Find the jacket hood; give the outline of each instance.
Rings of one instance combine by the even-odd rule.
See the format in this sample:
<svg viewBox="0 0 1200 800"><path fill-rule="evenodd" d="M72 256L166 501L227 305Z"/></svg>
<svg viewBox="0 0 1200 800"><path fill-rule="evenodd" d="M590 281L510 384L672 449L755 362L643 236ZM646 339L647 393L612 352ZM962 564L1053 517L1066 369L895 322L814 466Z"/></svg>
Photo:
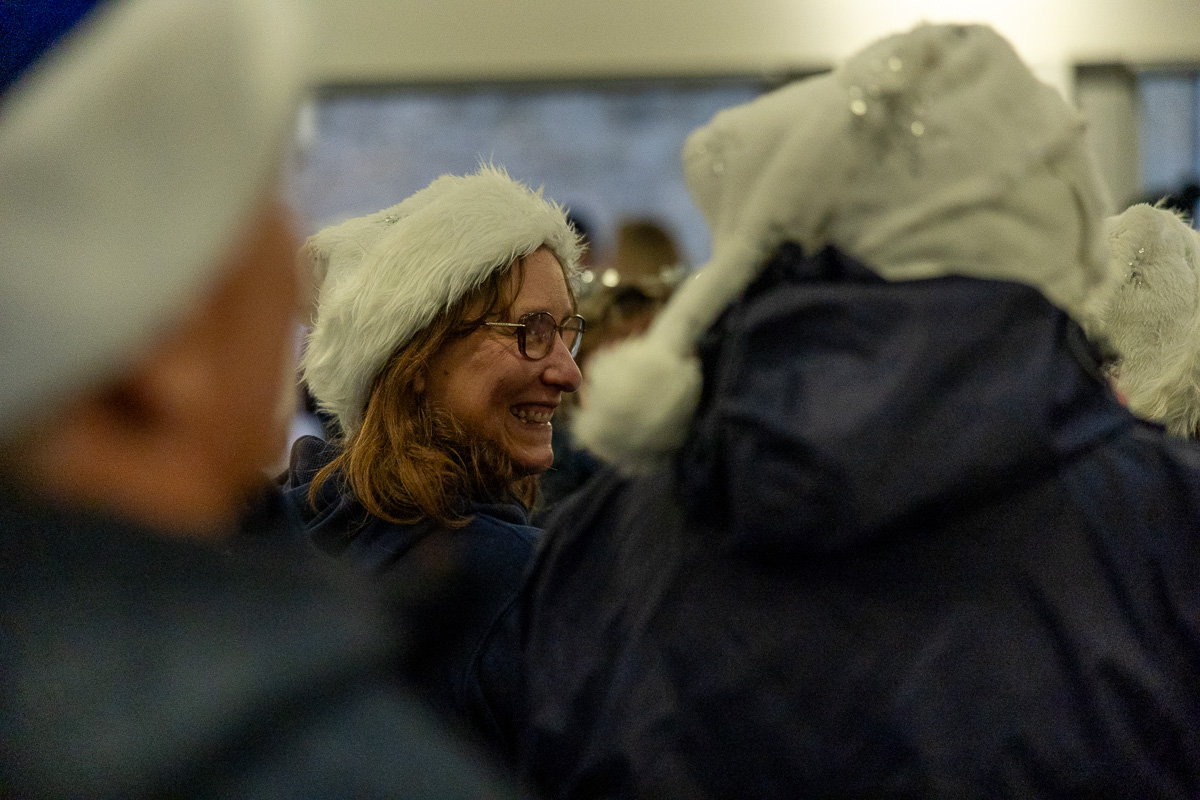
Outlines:
<svg viewBox="0 0 1200 800"><path fill-rule="evenodd" d="M351 546L354 540L371 522L371 518L355 498L342 491L336 476L323 484L315 498L310 499L309 495L312 482L318 472L331 462L340 452L340 446L312 436L303 436L293 444L284 489L285 496L297 511L304 531L318 549L337 557ZM407 546L414 544L421 537L417 534Z"/></svg>
<svg viewBox="0 0 1200 800"><path fill-rule="evenodd" d="M323 484L313 502L309 498L310 484L318 472L339 454L340 446L306 435L294 443L284 489L285 497L297 509L304 531L318 549L332 556L345 558L360 571L375 574L384 572L429 534L440 529L432 519L409 524L393 523L370 515L353 495L345 491L340 480L335 476ZM461 510L467 514L485 514L503 523L524 526L529 525L527 512L516 503L493 502L464 502Z"/></svg>
<svg viewBox="0 0 1200 800"><path fill-rule="evenodd" d="M785 244L756 282L702 340L700 350L706 384L687 446L676 457L684 505L729 533L735 549L789 553L837 550L905 529L907 520L954 513L958 507L983 503L989 495L1038 479L1103 438L1134 422L1103 383L1096 358L1079 327L1037 291L1020 283L956 277L889 283L858 262L831 248L807 258L797 245Z"/></svg>

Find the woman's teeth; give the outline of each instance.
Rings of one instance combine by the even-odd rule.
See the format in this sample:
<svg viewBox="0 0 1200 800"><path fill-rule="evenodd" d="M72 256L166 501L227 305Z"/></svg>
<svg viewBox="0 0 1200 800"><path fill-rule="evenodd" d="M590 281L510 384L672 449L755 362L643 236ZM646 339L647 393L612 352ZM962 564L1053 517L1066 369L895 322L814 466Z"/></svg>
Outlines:
<svg viewBox="0 0 1200 800"><path fill-rule="evenodd" d="M511 413L523 422L530 423L549 423L553 415L553 411L545 412L534 412L523 409L511 409Z"/></svg>

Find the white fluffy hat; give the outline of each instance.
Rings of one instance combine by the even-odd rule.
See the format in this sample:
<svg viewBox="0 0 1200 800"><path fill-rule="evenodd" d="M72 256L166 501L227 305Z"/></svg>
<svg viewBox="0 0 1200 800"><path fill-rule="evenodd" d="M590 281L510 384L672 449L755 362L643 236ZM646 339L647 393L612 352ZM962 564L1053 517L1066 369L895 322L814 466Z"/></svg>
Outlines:
<svg viewBox="0 0 1200 800"><path fill-rule="evenodd" d="M294 9L281 0L128 0L98 3L28 66L20 65L0 102L0 436L40 417L49 405L124 368L164 333L212 283L227 248L271 182L291 130L294 109L304 82L302 32ZM3 48L35 48L36 24L21 32L6 30Z"/></svg>
<svg viewBox="0 0 1200 800"><path fill-rule="evenodd" d="M595 357L586 380L586 402L573 429L584 446L630 471L653 465L683 443L700 392L701 378L694 342L752 280L777 246L791 240L813 253L830 244L862 261L888 280L912 280L953 274L1025 282L1080 319L1108 279L1101 225L1108 203L1083 140L1083 122L1053 89L1039 82L1000 35L982 26L923 25L871 45L831 73L799 82L720 114L686 141L682 158L690 192L709 223L713 249L712 260L680 288L647 334Z"/></svg>
<svg viewBox="0 0 1200 800"><path fill-rule="evenodd" d="M1130 410L1141 417L1159 421L1173 434L1194 437L1200 432L1200 234L1171 212L1141 203L1106 221L1111 269L1122 278L1101 306L1096 328L1107 336L1121 357L1114 372L1118 388L1126 396Z"/></svg>
<svg viewBox="0 0 1200 800"><path fill-rule="evenodd" d="M395 206L327 228L309 238L302 252L310 262L320 288L316 317L301 364L306 383L321 407L334 415L346 436L353 436L361 425L371 383L390 355L491 275L545 245L555 254L573 280L583 246L561 207L508 176L505 169L483 164L476 173L465 176L443 176Z"/></svg>

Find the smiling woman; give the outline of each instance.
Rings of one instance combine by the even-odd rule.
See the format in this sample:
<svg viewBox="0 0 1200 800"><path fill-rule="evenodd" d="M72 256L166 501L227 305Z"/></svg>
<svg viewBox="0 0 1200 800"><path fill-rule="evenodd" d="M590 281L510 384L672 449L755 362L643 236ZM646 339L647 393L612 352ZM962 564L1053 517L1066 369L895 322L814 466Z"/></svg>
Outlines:
<svg viewBox="0 0 1200 800"><path fill-rule="evenodd" d="M325 229L309 239L303 251L322 287L302 369L310 390L341 430L332 444L304 438L294 448L286 488L316 546L407 594L419 587L429 621L413 676L425 685L435 703L469 723L506 756L511 754L511 688L518 677L512 602L538 533L526 519L536 493L536 476L552 464L552 420L563 393L576 391L582 379L573 359L583 328L570 284L582 249L561 208L509 178L503 170L488 166L467 177L445 176L396 206Z"/></svg>
<svg viewBox="0 0 1200 800"><path fill-rule="evenodd" d="M562 268L550 250L542 248L517 262L517 268L510 271L511 313L524 322L485 322L471 333L447 344L429 361L427 390L431 400L445 407L467 430L498 447L517 472L537 474L552 466L551 419L563 393L576 391L582 378L564 338L536 327L532 320L558 315L567 320L575 306ZM572 343L578 343L579 328L572 329ZM511 330L517 337L502 335Z"/></svg>

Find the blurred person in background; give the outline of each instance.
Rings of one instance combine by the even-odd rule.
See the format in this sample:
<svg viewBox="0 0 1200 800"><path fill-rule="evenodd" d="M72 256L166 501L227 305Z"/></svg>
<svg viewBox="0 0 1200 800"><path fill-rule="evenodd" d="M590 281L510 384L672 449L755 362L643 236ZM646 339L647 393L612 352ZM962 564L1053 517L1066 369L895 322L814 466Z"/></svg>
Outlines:
<svg viewBox="0 0 1200 800"><path fill-rule="evenodd" d="M511 757L513 705L519 676L514 599L539 533L527 520L537 492L537 476L552 464L552 422L564 395L575 391L582 378L573 358L584 334L571 286L578 271L580 244L562 209L490 165L466 176L444 176L396 206L322 230L308 240L304 250L321 286L314 323L302 363L304 379L321 407L336 419L340 434L330 444L308 437L295 444L287 487L313 545L401 593L424 586L428 604L410 616L422 624L412 651L418 658L409 668L440 707L465 723L503 756Z"/></svg>
<svg viewBox="0 0 1200 800"><path fill-rule="evenodd" d="M1105 201L1079 118L991 29L975 26L922 26L871 45L837 69L721 113L687 140L683 154L687 183L713 234L712 260L678 290L646 334L593 357L575 430L583 444L620 467L598 475L552 517L522 602L526 682L521 761L524 773L551 797L1195 797L1200 791L1200 451L1138 423L1116 400L1081 326L1111 281L1103 239Z"/></svg>
<svg viewBox="0 0 1200 800"><path fill-rule="evenodd" d="M1095 330L1107 338L1117 352L1117 358L1108 368L1116 388L1132 412L1145 419L1161 423L1173 435L1195 439L1200 433L1200 235L1177 212L1139 203L1106 221L1111 269L1120 279L1100 307Z"/></svg>
<svg viewBox="0 0 1200 800"><path fill-rule="evenodd" d="M677 244L667 229L652 219L640 218L623 220L618 226L616 247L612 266L617 270L620 284L655 279L669 284L682 262Z"/></svg>
<svg viewBox="0 0 1200 800"><path fill-rule="evenodd" d="M632 336L644 333L656 313L666 301L686 270L681 263L678 249L671 235L659 224L650 220L624 220L618 227L617 244L611 264L600 272L599 285L580 310L589 322L589 336L579 362L586 365L587 356Z"/></svg>
<svg viewBox="0 0 1200 800"><path fill-rule="evenodd" d="M678 249L669 233L657 223L650 220L626 220L619 225L615 255L611 266L600 271L585 299L580 302L580 313L587 320L588 332L577 359L585 376L590 356L628 338L645 332L687 270L679 261ZM590 453L577 445L571 433L571 419L582 400L581 393L568 397L559 412L563 422L554 429L554 465L542 476L540 504L535 519L540 522L546 519L559 502L583 485L598 469L599 463Z"/></svg>
<svg viewBox="0 0 1200 800"><path fill-rule="evenodd" d="M289 4L269 0L102 2L0 4L0 482L0 795L24 797L222 796L476 797L501 793L416 702L394 687L399 650L391 618L373 610L374 599L286 556L249 546L235 557L230 544L239 511L282 442L286 421L275 412L291 374L289 338L301 292L294 264L295 239L288 212L276 198L275 185L304 74L299 23Z"/></svg>

